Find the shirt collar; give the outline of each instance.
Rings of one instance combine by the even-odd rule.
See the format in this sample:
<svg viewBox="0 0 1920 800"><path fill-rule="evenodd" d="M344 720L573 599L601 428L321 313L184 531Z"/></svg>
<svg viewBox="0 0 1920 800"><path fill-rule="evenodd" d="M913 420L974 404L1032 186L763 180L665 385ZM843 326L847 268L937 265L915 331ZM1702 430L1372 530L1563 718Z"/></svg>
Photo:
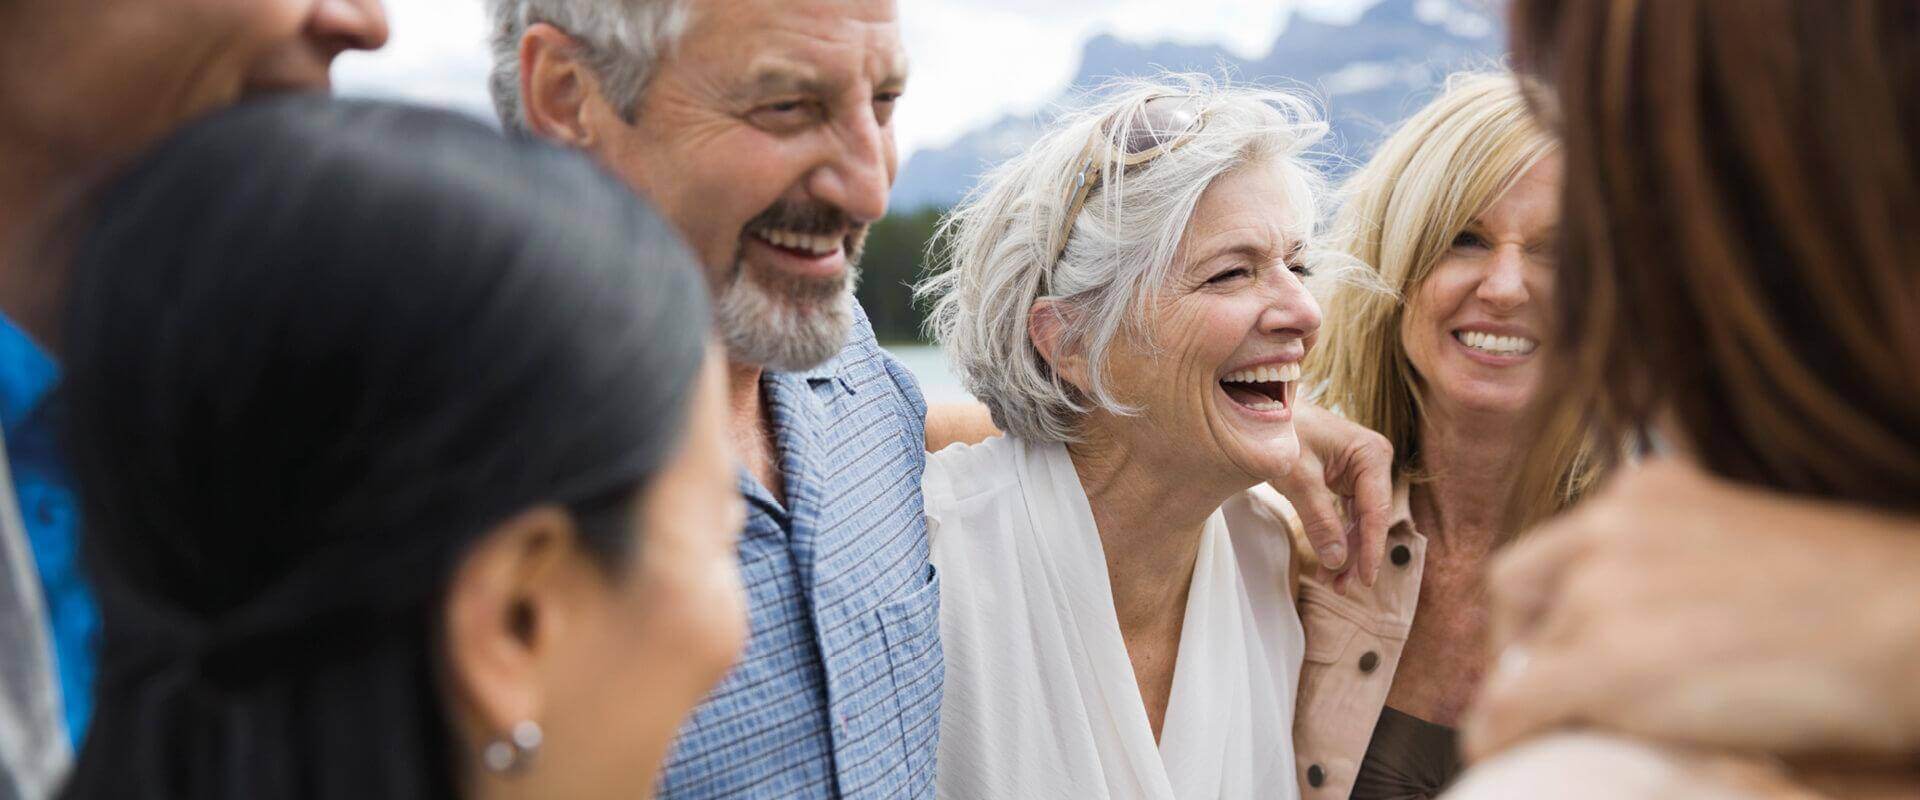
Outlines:
<svg viewBox="0 0 1920 800"><path fill-rule="evenodd" d="M1409 532L1413 531L1412 515L1410 505L1410 493L1411 483L1403 477L1394 481L1391 514L1389 520L1389 530L1402 527Z"/></svg>
<svg viewBox="0 0 1920 800"><path fill-rule="evenodd" d="M0 424L10 433L38 410L60 378L59 364L45 350L4 314L0 314Z"/></svg>
<svg viewBox="0 0 1920 800"><path fill-rule="evenodd" d="M844 374L846 354L844 349L836 355L810 370L783 373L793 378L797 379L807 386L815 386L825 382L835 384L843 391L849 394L854 393L854 385Z"/></svg>

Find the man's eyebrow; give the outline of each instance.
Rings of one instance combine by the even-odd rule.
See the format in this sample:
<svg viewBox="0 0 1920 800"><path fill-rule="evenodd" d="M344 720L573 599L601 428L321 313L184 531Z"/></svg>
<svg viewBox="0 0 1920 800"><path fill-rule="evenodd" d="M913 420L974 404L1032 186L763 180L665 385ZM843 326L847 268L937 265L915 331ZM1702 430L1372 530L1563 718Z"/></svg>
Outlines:
<svg viewBox="0 0 1920 800"><path fill-rule="evenodd" d="M749 97L789 94L819 95L828 93L825 83L815 71L798 65L777 64L760 66L753 69L740 85L738 94Z"/></svg>

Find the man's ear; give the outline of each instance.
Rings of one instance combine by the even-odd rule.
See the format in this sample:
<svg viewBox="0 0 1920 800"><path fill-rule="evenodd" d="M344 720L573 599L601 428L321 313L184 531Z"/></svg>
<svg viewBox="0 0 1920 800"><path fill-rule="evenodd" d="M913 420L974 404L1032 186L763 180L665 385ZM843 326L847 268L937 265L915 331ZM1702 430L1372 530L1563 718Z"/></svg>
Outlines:
<svg viewBox="0 0 1920 800"><path fill-rule="evenodd" d="M1066 347L1064 341L1069 321L1066 317L1067 309L1056 300L1043 299L1035 301L1028 314L1028 335L1042 358L1057 375L1084 393L1088 385L1088 370L1084 354L1079 347Z"/></svg>
<svg viewBox="0 0 1920 800"><path fill-rule="evenodd" d="M519 43L521 107L530 132L570 148L585 150L594 145L594 130L587 120L591 102L604 102L596 74L581 58L584 49L571 35L548 23L537 23L528 27Z"/></svg>
<svg viewBox="0 0 1920 800"><path fill-rule="evenodd" d="M450 581L444 607L444 659L451 699L481 732L504 733L523 720L537 721L544 705L542 668L569 622L568 568L578 537L571 517L559 508L549 506L529 510L494 527L457 567Z"/></svg>

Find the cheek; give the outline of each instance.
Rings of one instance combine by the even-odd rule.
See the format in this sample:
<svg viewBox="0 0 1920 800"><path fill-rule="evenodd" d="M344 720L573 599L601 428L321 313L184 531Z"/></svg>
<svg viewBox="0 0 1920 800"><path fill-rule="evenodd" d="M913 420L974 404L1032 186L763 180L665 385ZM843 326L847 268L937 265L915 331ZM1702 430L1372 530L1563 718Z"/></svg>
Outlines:
<svg viewBox="0 0 1920 800"><path fill-rule="evenodd" d="M746 638L746 601L738 563L732 550L703 540L668 553L657 547L643 570L647 585L638 595L634 613L651 616L660 635L646 646L677 658L700 674L717 678L717 671L730 664Z"/></svg>
<svg viewBox="0 0 1920 800"><path fill-rule="evenodd" d="M62 140L58 144L110 159L141 148L187 120L237 101L253 65L271 52L271 42L298 38L304 16L281 2L261 2L258 8L244 0L201 0L166 2L155 0L115 0L111 2L71 3L88 11L39 12L40 35L59 47L29 50L35 67L58 74L58 78L38 78L23 102L21 118L34 125L45 124ZM34 5L64 5L58 0L49 0Z"/></svg>
<svg viewBox="0 0 1920 800"><path fill-rule="evenodd" d="M702 252L711 247L729 253L738 247L749 223L785 198L790 200L803 196L799 189L806 177L804 153L793 147L763 141L763 134L752 133L730 138L739 140L739 144L718 144L698 157L705 161L689 168L680 166L690 176L685 182L690 200L683 212L703 231Z"/></svg>
<svg viewBox="0 0 1920 800"><path fill-rule="evenodd" d="M1414 293L1406 308L1401 329L1401 345L1416 366L1442 349L1449 334L1447 320L1460 303L1466 291L1455 270L1447 270L1444 261Z"/></svg>
<svg viewBox="0 0 1920 800"><path fill-rule="evenodd" d="M1549 267L1529 291L1533 304L1538 308L1546 323L1543 327L1542 334L1550 336L1557 326L1558 320L1556 297L1556 277Z"/></svg>
<svg viewBox="0 0 1920 800"><path fill-rule="evenodd" d="M1178 350L1184 365L1210 376L1245 343L1256 326L1264 306L1259 300L1248 297L1225 297L1196 295L1185 302L1172 326L1180 332L1180 346Z"/></svg>

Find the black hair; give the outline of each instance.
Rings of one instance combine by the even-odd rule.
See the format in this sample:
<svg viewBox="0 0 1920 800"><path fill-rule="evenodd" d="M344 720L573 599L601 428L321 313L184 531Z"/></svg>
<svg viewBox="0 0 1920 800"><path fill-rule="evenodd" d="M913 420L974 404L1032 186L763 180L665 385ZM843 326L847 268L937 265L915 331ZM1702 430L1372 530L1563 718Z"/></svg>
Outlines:
<svg viewBox="0 0 1920 800"><path fill-rule="evenodd" d="M439 620L452 569L495 523L547 503L595 513L582 527L585 545L611 571L628 555L627 524L643 485L676 452L709 332L705 286L691 256L660 217L579 155L501 135L455 113L303 95L231 109L177 133L103 190L78 250L67 321L64 402L69 455L83 506L85 552L101 598L104 643L95 716L70 797L345 798L453 796L461 762L436 678Z"/></svg>

